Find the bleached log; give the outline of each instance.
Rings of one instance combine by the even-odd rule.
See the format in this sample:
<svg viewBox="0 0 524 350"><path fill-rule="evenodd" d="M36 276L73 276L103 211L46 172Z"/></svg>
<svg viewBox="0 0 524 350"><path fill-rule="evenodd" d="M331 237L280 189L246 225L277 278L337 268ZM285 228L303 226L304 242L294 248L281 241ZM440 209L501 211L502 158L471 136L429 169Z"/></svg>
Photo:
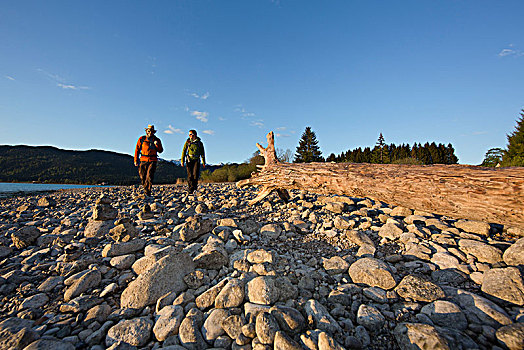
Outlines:
<svg viewBox="0 0 524 350"><path fill-rule="evenodd" d="M250 185L261 187L266 196L273 190L289 190L294 189L305 190L321 194L336 194L362 198L367 197L390 204L421 210L456 218L461 218L503 224L509 226L524 228L524 167L498 168L491 168L463 165L408 165L353 163L279 163L275 156L275 161L249 179L238 182L239 187ZM274 141L271 135L272 147L274 153ZM268 133L268 144L271 139Z"/></svg>

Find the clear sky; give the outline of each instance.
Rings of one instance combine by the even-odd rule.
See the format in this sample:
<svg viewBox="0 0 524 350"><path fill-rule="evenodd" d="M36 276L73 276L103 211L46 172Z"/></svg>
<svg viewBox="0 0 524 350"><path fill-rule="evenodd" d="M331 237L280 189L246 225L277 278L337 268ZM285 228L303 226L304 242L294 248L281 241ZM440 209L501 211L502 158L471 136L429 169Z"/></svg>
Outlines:
<svg viewBox="0 0 524 350"><path fill-rule="evenodd" d="M294 151L306 126L312 126L324 156L362 146L374 146L381 132L387 143L437 142L454 144L460 164L480 164L487 149L506 146L506 135L513 130L524 103L524 1L443 0L381 1L374 0L316 1L299 0L129 1L51 1L3 0L0 4L0 144L52 145L67 149L102 149L132 154L136 141L148 124L154 124L164 145L163 159L178 159L189 129L196 129L205 143L208 163L243 162L256 150L255 142L265 143L265 134L272 130L276 133L276 147Z"/></svg>

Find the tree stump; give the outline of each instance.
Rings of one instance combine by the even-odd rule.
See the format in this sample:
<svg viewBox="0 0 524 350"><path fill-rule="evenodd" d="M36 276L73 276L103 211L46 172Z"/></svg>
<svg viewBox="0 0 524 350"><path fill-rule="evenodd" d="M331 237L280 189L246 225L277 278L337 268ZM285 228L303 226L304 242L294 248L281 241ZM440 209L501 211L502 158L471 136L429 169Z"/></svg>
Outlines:
<svg viewBox="0 0 524 350"><path fill-rule="evenodd" d="M507 226L524 228L524 167L492 168L464 165L410 165L351 163L299 163L293 164L279 162L276 156L273 132L267 134L268 148L257 145L266 162L259 173L253 174L251 178L237 182L238 187L251 185L261 187L259 194L250 204L258 203L273 191L290 200L287 190L294 189L305 190L321 194L336 194L362 198L366 197L391 204L453 217L502 224Z"/></svg>

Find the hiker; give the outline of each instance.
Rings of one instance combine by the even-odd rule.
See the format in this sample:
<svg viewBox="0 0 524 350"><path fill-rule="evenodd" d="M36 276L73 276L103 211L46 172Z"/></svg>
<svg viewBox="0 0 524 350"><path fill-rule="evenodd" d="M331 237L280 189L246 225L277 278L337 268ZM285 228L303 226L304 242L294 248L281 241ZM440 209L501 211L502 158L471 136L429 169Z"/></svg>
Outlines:
<svg viewBox="0 0 524 350"><path fill-rule="evenodd" d="M200 157L202 160L202 165L205 169L205 155L204 148L203 144L197 134L196 130L189 130L189 137L186 141L183 148L181 160L181 164L182 166L186 165L187 174L188 180L188 193L192 194L196 191L198 184L198 180L200 173Z"/></svg>
<svg viewBox="0 0 524 350"><path fill-rule="evenodd" d="M134 159L134 163L138 168L141 181L146 196L151 196L152 185L158 159L157 157L157 153L162 153L163 151L161 140L155 136L156 131L153 125L148 125L145 129L146 135L139 138L136 145Z"/></svg>

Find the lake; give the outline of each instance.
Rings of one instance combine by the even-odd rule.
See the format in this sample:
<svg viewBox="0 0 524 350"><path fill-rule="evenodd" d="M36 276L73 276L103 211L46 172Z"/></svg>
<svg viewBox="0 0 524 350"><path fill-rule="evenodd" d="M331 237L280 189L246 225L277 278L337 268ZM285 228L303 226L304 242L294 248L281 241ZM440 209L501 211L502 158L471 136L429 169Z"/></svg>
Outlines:
<svg viewBox="0 0 524 350"><path fill-rule="evenodd" d="M0 197L3 197L19 193L22 194L26 193L54 191L62 189L74 189L78 188L101 187L112 187L110 186L88 185L62 184L52 184L30 183L4 183L0 182Z"/></svg>

